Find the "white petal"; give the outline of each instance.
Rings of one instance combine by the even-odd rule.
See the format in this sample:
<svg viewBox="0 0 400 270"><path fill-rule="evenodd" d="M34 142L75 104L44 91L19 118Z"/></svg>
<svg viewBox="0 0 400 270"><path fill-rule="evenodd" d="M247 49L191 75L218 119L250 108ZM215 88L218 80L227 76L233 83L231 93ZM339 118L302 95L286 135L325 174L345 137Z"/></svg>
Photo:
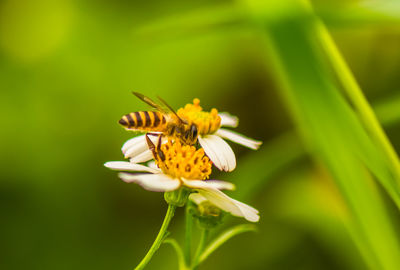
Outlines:
<svg viewBox="0 0 400 270"><path fill-rule="evenodd" d="M198 193L191 193L189 197L190 200L194 202L194 203L198 205L203 202L208 200L203 196Z"/></svg>
<svg viewBox="0 0 400 270"><path fill-rule="evenodd" d="M156 169L145 166L144 165L136 164L124 161L112 161L104 164L104 166L108 168L113 170L126 171L139 171L143 172L160 173L161 171Z"/></svg>
<svg viewBox="0 0 400 270"><path fill-rule="evenodd" d="M210 159L215 165L218 169L226 171L231 171L235 169L236 165L236 160L235 155L231 148L223 139L216 135L207 135L203 137L198 137L200 145L202 146L205 152Z"/></svg>
<svg viewBox="0 0 400 270"><path fill-rule="evenodd" d="M203 196L218 207L225 211L237 216L243 216L238 206L230 200L230 199L227 195L203 181L199 180L188 180L182 179L184 185L188 187L196 190Z"/></svg>
<svg viewBox="0 0 400 270"><path fill-rule="evenodd" d="M217 130L216 134L222 137L252 149L256 150L259 148L262 143L261 141L254 140L250 138L244 136L238 133L234 132L230 130L224 129L221 129Z"/></svg>
<svg viewBox="0 0 400 270"><path fill-rule="evenodd" d="M132 144L129 148L128 147L124 153L123 151L125 159L126 158L134 157L138 155L139 155L145 151L148 150L148 146L146 140L140 140L142 141L137 141L133 146Z"/></svg>
<svg viewBox="0 0 400 270"><path fill-rule="evenodd" d="M144 135L133 138L129 141L133 140L130 142L125 143L123 147L122 148L125 158L135 157L135 156L140 154L149 149L145 135ZM159 143L158 142L158 136L149 135L150 140L155 144ZM162 143L165 143L167 140L167 138L163 137L162 138ZM126 143L128 145L126 146L125 146Z"/></svg>
<svg viewBox="0 0 400 270"><path fill-rule="evenodd" d="M237 127L239 121L237 117L229 114L230 113L224 112L220 113L219 112L219 116L221 117L221 126L233 127Z"/></svg>
<svg viewBox="0 0 400 270"><path fill-rule="evenodd" d="M243 214L244 218L249 221L254 222L258 222L260 217L259 216L259 211L256 209L246 204L236 200L232 198L230 198L240 209Z"/></svg>
<svg viewBox="0 0 400 270"><path fill-rule="evenodd" d="M222 192L216 189L209 189L205 190L199 190L199 193L212 203L221 209L232 214L233 215L239 217L243 217L247 220L253 222L258 222L259 218L258 211L251 207L243 203L237 201L231 198Z"/></svg>
<svg viewBox="0 0 400 270"><path fill-rule="evenodd" d="M149 161L147 164L148 167L155 169L160 170L159 168L156 164L154 160L153 161Z"/></svg>
<svg viewBox="0 0 400 270"><path fill-rule="evenodd" d="M235 185L229 182L218 180L191 180L183 179L184 184L189 187L195 189L202 189L213 188L221 190L225 189L226 190L233 190L235 189Z"/></svg>
<svg viewBox="0 0 400 270"><path fill-rule="evenodd" d="M240 217L244 217L240 209L236 204L231 201L227 195L220 191L216 189L208 189L206 190L199 190L198 192L209 201L216 206L221 209L232 214L232 215Z"/></svg>
<svg viewBox="0 0 400 270"><path fill-rule="evenodd" d="M249 221L253 222L257 222L259 219L258 211L254 208L248 205L233 199L228 196L219 190L215 188L210 185L205 181L197 180L182 180L185 186L192 188L198 191L200 195L204 197L212 203L223 210L230 213L235 216L242 217Z"/></svg>
<svg viewBox="0 0 400 270"><path fill-rule="evenodd" d="M208 185L207 185L205 181L201 180L192 180L182 179L183 182L185 186L186 186L193 189L206 189L212 187Z"/></svg>
<svg viewBox="0 0 400 270"><path fill-rule="evenodd" d="M137 136L130 139L124 143L121 149L124 154L127 150L129 148L137 143L142 141L146 141L145 139L145 135L139 135L141 136Z"/></svg>
<svg viewBox="0 0 400 270"><path fill-rule="evenodd" d="M152 154L151 150L147 149L147 150L136 156L130 159L130 162L133 163L139 163L146 162L152 159L153 158L153 154Z"/></svg>
<svg viewBox="0 0 400 270"><path fill-rule="evenodd" d="M200 136L199 135L198 140L199 142L202 147L207 155L216 167L220 170L222 170L222 163L219 159L218 155L216 153L212 148L212 146L213 145L209 144L209 141L207 137L203 138Z"/></svg>
<svg viewBox="0 0 400 270"><path fill-rule="evenodd" d="M179 180L171 178L163 174L137 174L119 173L119 177L124 181L128 183L136 183L143 187L144 189L152 191L161 192L170 191L175 190L180 187L181 183Z"/></svg>
<svg viewBox="0 0 400 270"><path fill-rule="evenodd" d="M219 190L235 190L235 188L236 188L234 184L229 182L218 180L207 180L203 181L205 182L209 185Z"/></svg>

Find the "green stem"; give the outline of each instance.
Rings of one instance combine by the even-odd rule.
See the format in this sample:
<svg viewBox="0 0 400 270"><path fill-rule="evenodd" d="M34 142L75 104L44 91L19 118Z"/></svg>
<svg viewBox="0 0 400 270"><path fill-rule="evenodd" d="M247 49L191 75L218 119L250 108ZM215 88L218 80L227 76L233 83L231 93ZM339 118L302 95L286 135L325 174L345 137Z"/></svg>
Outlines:
<svg viewBox="0 0 400 270"><path fill-rule="evenodd" d="M185 212L185 223L186 227L185 232L185 242L184 251L186 263L188 265L190 265L191 261L191 253L192 233L192 227L193 221L192 216L189 211L190 211L190 206L191 202L189 200L186 205Z"/></svg>
<svg viewBox="0 0 400 270"><path fill-rule="evenodd" d="M186 265L185 258L181 248L175 239L172 239L171 238L164 240L163 243L169 244L173 245L172 246L175 250L177 254L178 262L179 266L179 270L189 270L189 269Z"/></svg>
<svg viewBox="0 0 400 270"><path fill-rule="evenodd" d="M154 254L158 249L162 243L164 239L167 232L167 229L170 222L173 217L175 212L176 206L169 204L167 212L164 219L163 223L157 236L151 247L145 256L139 264L135 269L136 270L140 270L144 268L148 263L151 259Z"/></svg>
<svg viewBox="0 0 400 270"><path fill-rule="evenodd" d="M208 236L209 230L204 228L203 227L202 232L200 237L200 241L194 258L192 266L192 269L197 269L198 265L199 265L199 260L202 253L206 244Z"/></svg>
<svg viewBox="0 0 400 270"><path fill-rule="evenodd" d="M393 171L396 176L398 186L400 183L400 164L398 156L386 135L375 114L365 97L361 89L348 66L343 58L334 41L322 21L317 19L316 26L316 31L321 42L337 74L339 79L343 85L344 90L358 112L365 126L374 137L385 154Z"/></svg>

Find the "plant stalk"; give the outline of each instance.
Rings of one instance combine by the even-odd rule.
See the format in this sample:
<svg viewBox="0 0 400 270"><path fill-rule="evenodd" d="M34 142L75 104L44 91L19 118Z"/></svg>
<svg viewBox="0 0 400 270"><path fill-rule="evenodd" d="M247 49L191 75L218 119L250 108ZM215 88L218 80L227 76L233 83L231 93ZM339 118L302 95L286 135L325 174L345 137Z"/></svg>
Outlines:
<svg viewBox="0 0 400 270"><path fill-rule="evenodd" d="M204 228L202 231L200 238L200 241L194 258L192 266L192 269L196 270L199 264L200 258L200 257L205 247L207 241L209 230Z"/></svg>
<svg viewBox="0 0 400 270"><path fill-rule="evenodd" d="M157 236L151 247L145 256L139 264L135 269L135 270L139 270L144 269L144 268L149 262L154 254L159 248L163 241L167 232L167 227L168 229L169 224L173 217L176 209L176 206L169 204L168 209L161 227Z"/></svg>
<svg viewBox="0 0 400 270"><path fill-rule="evenodd" d="M192 233L192 229L193 221L192 216L189 211L190 211L190 206L191 202L189 200L187 204L186 203L185 214L185 227L186 225L185 232L185 240L184 253L185 257L186 265L190 265L191 263L191 253Z"/></svg>

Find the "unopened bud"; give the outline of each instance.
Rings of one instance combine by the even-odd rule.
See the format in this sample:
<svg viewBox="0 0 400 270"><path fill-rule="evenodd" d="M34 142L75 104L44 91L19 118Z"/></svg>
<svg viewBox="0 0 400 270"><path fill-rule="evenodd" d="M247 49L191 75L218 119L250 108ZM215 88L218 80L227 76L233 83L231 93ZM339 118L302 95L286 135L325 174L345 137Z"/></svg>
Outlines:
<svg viewBox="0 0 400 270"><path fill-rule="evenodd" d="M164 194L164 198L168 204L175 205L173 206L181 207L185 205L189 196L190 192L190 190L184 187L181 188L177 190L166 192Z"/></svg>
<svg viewBox="0 0 400 270"><path fill-rule="evenodd" d="M191 210L193 217L197 218L199 226L203 228L209 229L214 227L221 223L222 222L223 214L224 214L222 210L214 205L208 201L204 201L197 205L194 204Z"/></svg>

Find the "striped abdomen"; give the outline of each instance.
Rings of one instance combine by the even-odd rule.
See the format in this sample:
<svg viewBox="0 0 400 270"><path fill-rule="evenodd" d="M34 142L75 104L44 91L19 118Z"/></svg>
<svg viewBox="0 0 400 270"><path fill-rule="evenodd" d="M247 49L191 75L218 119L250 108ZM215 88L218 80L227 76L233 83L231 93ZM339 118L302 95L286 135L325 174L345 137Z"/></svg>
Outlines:
<svg viewBox="0 0 400 270"><path fill-rule="evenodd" d="M147 111L138 111L140 112L135 112L124 115L119 121L121 125L128 129L143 131L158 131L162 132L166 130L167 125L165 116L161 112Z"/></svg>

